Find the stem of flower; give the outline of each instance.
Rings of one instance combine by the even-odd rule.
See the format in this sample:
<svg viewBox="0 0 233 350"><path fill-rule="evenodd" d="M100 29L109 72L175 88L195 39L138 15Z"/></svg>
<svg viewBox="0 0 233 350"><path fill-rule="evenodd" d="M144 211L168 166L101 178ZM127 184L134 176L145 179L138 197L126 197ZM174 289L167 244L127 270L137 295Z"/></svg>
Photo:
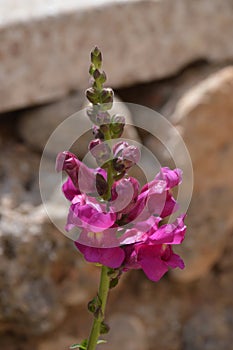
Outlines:
<svg viewBox="0 0 233 350"><path fill-rule="evenodd" d="M104 266L102 266L101 271L101 275L99 289L98 295L101 304L100 309L95 316L92 327L90 335L88 341L87 350L95 350L100 333L101 324L104 320L104 317L107 299L109 290L110 278L108 274L108 267Z"/></svg>

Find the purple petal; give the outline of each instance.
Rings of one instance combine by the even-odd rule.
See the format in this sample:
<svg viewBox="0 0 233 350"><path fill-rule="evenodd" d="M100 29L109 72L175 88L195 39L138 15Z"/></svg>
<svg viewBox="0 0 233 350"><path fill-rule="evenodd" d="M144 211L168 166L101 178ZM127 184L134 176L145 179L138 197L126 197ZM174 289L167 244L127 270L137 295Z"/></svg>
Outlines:
<svg viewBox="0 0 233 350"><path fill-rule="evenodd" d="M183 240L185 235L186 229L186 227L183 220L184 220L184 215L180 216L180 218L179 216L173 224L165 224L160 227L152 233L152 231L149 238L151 242L158 244L180 244Z"/></svg>
<svg viewBox="0 0 233 350"><path fill-rule="evenodd" d="M64 170L68 175L71 179L74 185L78 190L84 193L92 193L97 192L96 187L96 173L102 174L103 170L99 171L98 170L89 168L83 163L73 154L67 151L58 154L56 161L56 170L59 171Z"/></svg>
<svg viewBox="0 0 233 350"><path fill-rule="evenodd" d="M142 245L138 253L138 260L144 272L149 279L156 282L161 279L161 278L168 270L167 263L162 260L160 254L161 250L161 246L147 245Z"/></svg>
<svg viewBox="0 0 233 350"><path fill-rule="evenodd" d="M168 192L167 193L166 200L162 211L160 216L163 218L164 218L171 215L171 214L176 212L179 208L178 204L172 195Z"/></svg>
<svg viewBox="0 0 233 350"><path fill-rule="evenodd" d="M184 269L185 265L183 261L180 257L180 256L174 253L173 252L170 258L167 262L167 265L172 268L175 268L179 267L180 269Z"/></svg>
<svg viewBox="0 0 233 350"><path fill-rule="evenodd" d="M166 265L163 261L158 258L155 258L150 257L143 259L141 262L141 266L144 272L149 279L155 282L159 281L168 270L167 266Z"/></svg>
<svg viewBox="0 0 233 350"><path fill-rule="evenodd" d="M62 189L63 192L66 198L70 201L72 201L75 196L80 194L80 192L74 185L71 179L68 177L67 181L63 184Z"/></svg>
<svg viewBox="0 0 233 350"><path fill-rule="evenodd" d="M116 214L108 212L99 211L95 208L89 204L82 204L78 203L76 204L72 204L70 208L67 223L67 228L69 228L69 225L72 224L78 227L82 227L94 232L98 232L106 229L110 227L114 224L116 218ZM78 196L74 198L80 198Z"/></svg>
<svg viewBox="0 0 233 350"><path fill-rule="evenodd" d="M84 257L88 262L99 263L103 265L107 266L111 268L116 268L120 267L125 257L124 251L120 247L108 248L98 248L86 246L81 244L75 241L75 245L78 249L84 256Z"/></svg>
<svg viewBox="0 0 233 350"><path fill-rule="evenodd" d="M167 189L170 189L176 186L181 183L182 179L182 170L177 168L173 170L172 170L167 167L163 167L162 169L161 167L160 173L157 175L156 175L155 179L160 180L165 180L167 184Z"/></svg>

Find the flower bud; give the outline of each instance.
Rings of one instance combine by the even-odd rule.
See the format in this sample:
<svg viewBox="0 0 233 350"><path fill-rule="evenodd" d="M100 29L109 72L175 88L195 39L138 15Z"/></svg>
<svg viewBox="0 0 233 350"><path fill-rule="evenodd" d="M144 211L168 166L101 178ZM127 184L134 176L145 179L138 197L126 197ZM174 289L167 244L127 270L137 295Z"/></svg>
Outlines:
<svg viewBox="0 0 233 350"><path fill-rule="evenodd" d="M93 134L96 139L104 140L104 136L103 131L102 133L99 127L97 127L99 126L93 125L92 130Z"/></svg>
<svg viewBox="0 0 233 350"><path fill-rule="evenodd" d="M112 89L110 88L104 88L101 92L100 98L101 96L101 101L103 104L106 103L113 103L113 98L114 94Z"/></svg>
<svg viewBox="0 0 233 350"><path fill-rule="evenodd" d="M129 146L129 144L128 143L124 141L121 141L117 143L113 146L113 151L114 157L118 157L121 156L123 150Z"/></svg>
<svg viewBox="0 0 233 350"><path fill-rule="evenodd" d="M99 111L97 114L96 119L97 123L96 124L100 125L105 124L109 124L110 122L110 118L111 120L110 114L106 111Z"/></svg>
<svg viewBox="0 0 233 350"><path fill-rule="evenodd" d="M117 114L112 117L110 128L111 134L113 139L114 138L119 138L122 134L124 129L125 123L125 117Z"/></svg>
<svg viewBox="0 0 233 350"><path fill-rule="evenodd" d="M101 142L101 140L97 139L92 141L91 141L89 145L89 149L92 155L96 158L97 164L101 166L103 164L107 161L109 160L111 154L111 150L109 146L106 142Z"/></svg>
<svg viewBox="0 0 233 350"><path fill-rule="evenodd" d="M117 114L113 116L112 119L112 123L115 124L125 124L125 117L121 115Z"/></svg>
<svg viewBox="0 0 233 350"><path fill-rule="evenodd" d="M97 69L95 69L93 73L93 76L95 80L98 80L100 78L101 74L99 70Z"/></svg>
<svg viewBox="0 0 233 350"><path fill-rule="evenodd" d="M91 121L95 124L99 126L103 124L109 124L111 118L108 112L106 111L101 111L99 110L99 106L95 105L87 109L87 114Z"/></svg>
<svg viewBox="0 0 233 350"><path fill-rule="evenodd" d="M114 170L118 172L119 173L124 173L125 171L125 167L122 161L117 158L114 158L113 161L113 166Z"/></svg>
<svg viewBox="0 0 233 350"><path fill-rule="evenodd" d="M92 50L91 55L91 61L97 69L100 69L102 64L102 56L101 52L97 46Z"/></svg>
<svg viewBox="0 0 233 350"><path fill-rule="evenodd" d="M133 166L133 165L138 163L140 159L140 151L138 147L132 145L123 149L121 157L122 157L123 161L124 164L126 169L127 169Z"/></svg>
<svg viewBox="0 0 233 350"><path fill-rule="evenodd" d="M99 195L102 196L106 193L108 192L108 184L107 182L101 174L97 173L96 176L96 188Z"/></svg>
<svg viewBox="0 0 233 350"><path fill-rule="evenodd" d="M93 104L96 105L99 101L99 97L97 93L94 88L90 88L86 90L86 96L89 101Z"/></svg>
<svg viewBox="0 0 233 350"><path fill-rule="evenodd" d="M96 84L97 85L101 84L99 85L101 85L106 82L107 76L106 78L106 74L103 70L102 74L98 69L96 69L93 71L93 75L92 73L94 80L95 78Z"/></svg>

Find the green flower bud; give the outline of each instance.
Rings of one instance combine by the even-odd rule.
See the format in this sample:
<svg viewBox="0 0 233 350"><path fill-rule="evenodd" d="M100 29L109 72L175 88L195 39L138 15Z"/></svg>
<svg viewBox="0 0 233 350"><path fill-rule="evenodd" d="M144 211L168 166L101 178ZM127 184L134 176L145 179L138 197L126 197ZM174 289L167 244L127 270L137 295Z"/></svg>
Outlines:
<svg viewBox="0 0 233 350"><path fill-rule="evenodd" d="M97 69L100 69L102 64L102 56L101 52L98 47L96 47L92 50L91 55L91 61Z"/></svg>
<svg viewBox="0 0 233 350"><path fill-rule="evenodd" d="M110 126L110 130L112 138L119 138L122 134L124 129L125 123L125 117L117 114L112 117L112 118Z"/></svg>
<svg viewBox="0 0 233 350"><path fill-rule="evenodd" d="M101 92L100 99L101 97L101 102L104 103L113 103L113 98L114 94L112 89L110 88L104 88Z"/></svg>
<svg viewBox="0 0 233 350"><path fill-rule="evenodd" d="M95 69L93 73L93 76L95 80L98 80L100 78L101 74L99 70L97 69Z"/></svg>
<svg viewBox="0 0 233 350"><path fill-rule="evenodd" d="M108 325L103 321L102 320L100 327L100 334L104 334L108 333L110 329L109 325Z"/></svg>
<svg viewBox="0 0 233 350"><path fill-rule="evenodd" d="M94 88L88 88L86 91L86 96L89 101L93 104L97 104L99 102L99 98L98 94L95 90Z"/></svg>
<svg viewBox="0 0 233 350"><path fill-rule="evenodd" d="M95 68L94 64L91 64L89 70L89 74L93 76L93 74L95 70Z"/></svg>

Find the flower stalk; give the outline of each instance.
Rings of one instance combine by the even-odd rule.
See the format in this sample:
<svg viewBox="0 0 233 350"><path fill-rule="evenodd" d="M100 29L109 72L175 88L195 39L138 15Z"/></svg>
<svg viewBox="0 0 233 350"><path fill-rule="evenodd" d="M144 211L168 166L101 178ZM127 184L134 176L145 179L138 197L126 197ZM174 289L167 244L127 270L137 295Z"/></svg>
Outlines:
<svg viewBox="0 0 233 350"><path fill-rule="evenodd" d="M87 350L95 350L100 334L105 330L102 328L105 328L104 320L106 305L109 291L110 283L110 277L108 273L109 271L108 267L102 265L101 269L101 273L99 289L98 296L100 306L101 307L97 308L96 313L94 313L94 318L92 327L88 341L87 348Z"/></svg>

